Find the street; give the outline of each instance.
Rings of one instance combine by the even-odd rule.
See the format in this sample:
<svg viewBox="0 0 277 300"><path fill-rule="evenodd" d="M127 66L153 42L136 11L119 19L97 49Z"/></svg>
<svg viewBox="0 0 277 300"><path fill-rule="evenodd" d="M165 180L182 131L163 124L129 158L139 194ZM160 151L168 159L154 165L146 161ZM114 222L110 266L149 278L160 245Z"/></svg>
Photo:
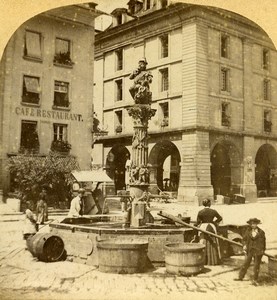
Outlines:
<svg viewBox="0 0 277 300"><path fill-rule="evenodd" d="M0 229L1 235L1 249L0 256L1 262L0 273L1 299L125 299L157 299L166 297L170 299L180 299L186 296L193 299L203 295L207 299L220 299L224 298L231 299L252 299L277 299L277 280L270 277L267 272L267 257L263 258L260 275L260 285L256 287L251 285L252 266L248 272L244 281L240 282L233 281L244 257L238 256L225 260L223 265L215 266L207 266L202 274L192 277L182 277L166 274L165 267L159 267L149 273L128 275L100 273L95 267L65 261L53 263L38 262L25 247L25 242L22 238L23 215L13 216L1 215ZM275 211L277 207L275 203L259 203L233 206L217 206L216 208L223 216L225 223L229 223L228 215L236 219L232 211L236 210L236 217L247 219L246 211L252 216L259 216L263 221L262 227L266 232L268 239L268 252L276 253L276 234L273 229L274 219L266 217ZM164 204L159 207L173 213L182 206L175 204ZM186 211L189 211L193 218L198 207L186 207ZM53 219L61 220L64 216L49 216ZM49 229L47 225L41 230L47 232Z"/></svg>

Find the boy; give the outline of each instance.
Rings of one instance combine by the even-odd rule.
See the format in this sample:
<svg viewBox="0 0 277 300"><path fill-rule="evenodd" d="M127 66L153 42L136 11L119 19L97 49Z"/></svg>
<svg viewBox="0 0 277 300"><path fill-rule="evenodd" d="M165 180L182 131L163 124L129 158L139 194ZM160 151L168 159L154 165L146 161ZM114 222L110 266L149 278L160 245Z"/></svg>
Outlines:
<svg viewBox="0 0 277 300"><path fill-rule="evenodd" d="M256 218L251 218L246 222L250 225L245 234L243 238L243 249L246 254L245 260L239 272L238 278L233 279L242 281L250 265L253 257L254 259L254 274L252 284L256 286L258 285L258 278L261 260L265 250L266 246L266 240L264 231L257 226L262 222Z"/></svg>

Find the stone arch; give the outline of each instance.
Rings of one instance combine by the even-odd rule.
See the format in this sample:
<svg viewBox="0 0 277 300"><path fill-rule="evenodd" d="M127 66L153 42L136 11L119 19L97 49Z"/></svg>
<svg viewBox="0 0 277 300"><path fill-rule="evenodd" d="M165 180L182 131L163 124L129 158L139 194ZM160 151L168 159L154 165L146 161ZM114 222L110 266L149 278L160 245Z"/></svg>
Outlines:
<svg viewBox="0 0 277 300"><path fill-rule="evenodd" d="M149 160L148 160L152 167L150 175L150 184L157 185L160 190L164 191L168 191L177 192L179 186L180 170L179 166L181 159L180 152L175 144L168 140L164 140L155 144L151 150L149 156Z"/></svg>
<svg viewBox="0 0 277 300"><path fill-rule="evenodd" d="M115 188L116 191L119 190L126 188L125 181L125 168L126 160L131 157L130 156L130 152L124 145L120 144L116 144L118 145L114 145L107 155L106 160L106 171L109 176L114 180Z"/></svg>
<svg viewBox="0 0 277 300"><path fill-rule="evenodd" d="M220 194L226 196L230 196L235 193L239 193L240 189L241 179L241 171L242 173L241 164L241 156L239 151L233 142L224 140L221 140L213 145L211 152L211 183L213 187L215 195Z"/></svg>
<svg viewBox="0 0 277 300"><path fill-rule="evenodd" d="M260 146L256 154L255 161L256 168L255 169L255 183L257 187L258 197L269 196L276 196L277 188L277 152L275 148L270 144L264 144Z"/></svg>

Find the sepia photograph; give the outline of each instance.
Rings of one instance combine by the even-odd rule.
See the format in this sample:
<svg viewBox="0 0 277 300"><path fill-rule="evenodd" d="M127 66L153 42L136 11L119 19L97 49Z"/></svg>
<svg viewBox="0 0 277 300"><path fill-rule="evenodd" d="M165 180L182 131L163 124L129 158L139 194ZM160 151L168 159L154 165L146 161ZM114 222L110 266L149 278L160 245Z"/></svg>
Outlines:
<svg viewBox="0 0 277 300"><path fill-rule="evenodd" d="M79 0L42 1L28 0L1 1L0 59L0 299L7 300L81 300L85 300L226 299L277 299L277 49L276 2L272 0L251 0L226 2L222 0L96 0L90 3Z"/></svg>

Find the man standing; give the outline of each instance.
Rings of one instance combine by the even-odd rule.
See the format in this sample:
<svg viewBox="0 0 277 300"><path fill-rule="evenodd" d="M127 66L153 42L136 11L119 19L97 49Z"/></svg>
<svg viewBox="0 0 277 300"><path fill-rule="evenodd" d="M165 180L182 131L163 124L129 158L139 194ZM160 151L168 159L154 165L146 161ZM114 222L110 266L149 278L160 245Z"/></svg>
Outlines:
<svg viewBox="0 0 277 300"><path fill-rule="evenodd" d="M239 272L238 278L233 279L242 281L250 265L253 257L254 259L254 274L252 282L254 286L258 285L258 278L261 260L265 250L266 246L266 240L264 231L257 226L262 222L256 218L251 218L246 222L250 225L245 234L243 238L243 249L246 254L245 260Z"/></svg>
<svg viewBox="0 0 277 300"><path fill-rule="evenodd" d="M85 189L81 188L80 188L78 192L78 194L71 202L70 209L68 215L70 217L80 217L80 215L83 215L84 203L83 203L85 191Z"/></svg>

